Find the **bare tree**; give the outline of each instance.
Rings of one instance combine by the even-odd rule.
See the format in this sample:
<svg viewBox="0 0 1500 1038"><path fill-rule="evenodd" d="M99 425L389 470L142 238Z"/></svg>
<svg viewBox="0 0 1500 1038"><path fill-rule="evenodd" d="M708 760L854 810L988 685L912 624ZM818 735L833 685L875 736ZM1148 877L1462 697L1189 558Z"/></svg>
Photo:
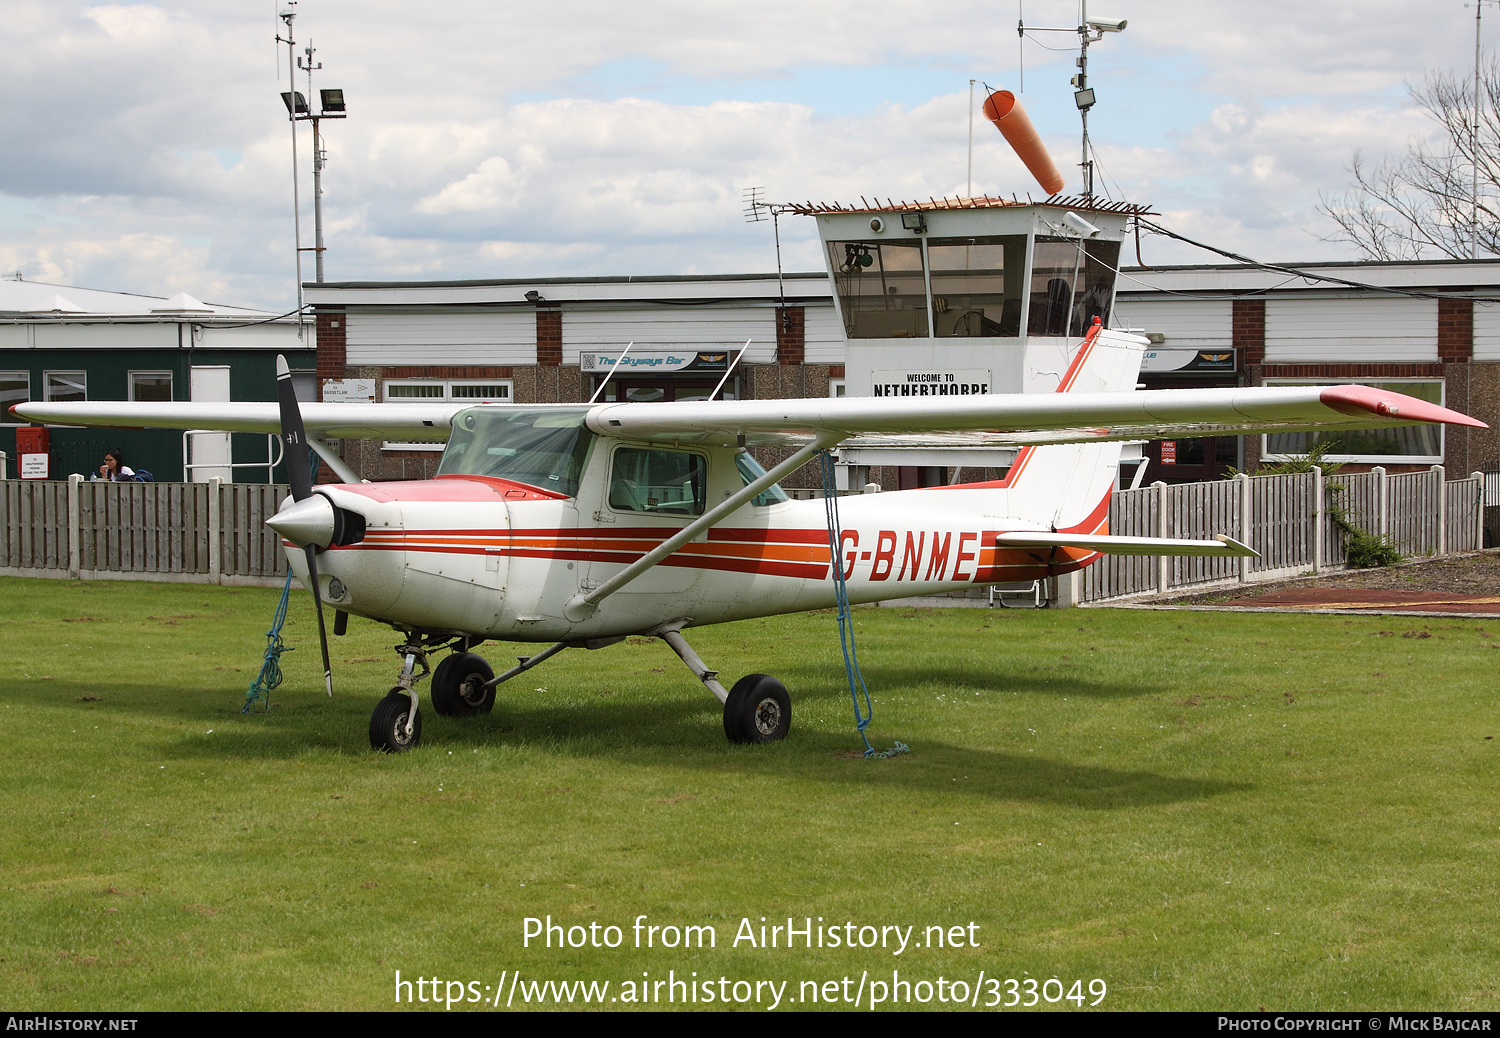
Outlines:
<svg viewBox="0 0 1500 1038"><path fill-rule="evenodd" d="M1475 255L1500 255L1500 69L1493 61L1481 76L1479 124L1475 134L1473 85L1445 72L1430 73L1419 87L1408 84L1408 94L1416 104L1442 128L1437 146L1422 140L1411 140L1403 157L1387 157L1371 167L1357 150L1348 169L1352 182L1342 195L1322 195L1318 210L1334 221L1339 229L1322 240L1352 243L1373 260L1404 260L1438 256L1460 259ZM1473 189L1476 165L1478 176L1477 200Z"/></svg>

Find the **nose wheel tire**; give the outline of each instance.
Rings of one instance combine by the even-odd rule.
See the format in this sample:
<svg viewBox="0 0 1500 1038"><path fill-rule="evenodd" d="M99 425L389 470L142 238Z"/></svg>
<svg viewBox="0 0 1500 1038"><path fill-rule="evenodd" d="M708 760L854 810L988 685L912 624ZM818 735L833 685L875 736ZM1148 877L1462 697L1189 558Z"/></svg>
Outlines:
<svg viewBox="0 0 1500 1038"><path fill-rule="evenodd" d="M731 742L744 744L765 743L785 738L789 732L791 721L791 707L789 695L780 681L768 675L752 674L740 679L732 688L724 705L723 718L725 733Z"/></svg>
<svg viewBox="0 0 1500 1038"><path fill-rule="evenodd" d="M432 706L439 715L463 717L490 713L493 707L496 692L493 687L485 688L485 683L493 678L493 671L483 658L473 653L460 653L448 656L438 664L433 673L430 694Z"/></svg>
<svg viewBox="0 0 1500 1038"><path fill-rule="evenodd" d="M406 730L408 715L411 711L411 699L406 690L396 686L377 705L372 713L369 732L371 747L389 753L403 752L416 746L420 740L421 728L421 715L419 710L412 720L412 729L409 735Z"/></svg>

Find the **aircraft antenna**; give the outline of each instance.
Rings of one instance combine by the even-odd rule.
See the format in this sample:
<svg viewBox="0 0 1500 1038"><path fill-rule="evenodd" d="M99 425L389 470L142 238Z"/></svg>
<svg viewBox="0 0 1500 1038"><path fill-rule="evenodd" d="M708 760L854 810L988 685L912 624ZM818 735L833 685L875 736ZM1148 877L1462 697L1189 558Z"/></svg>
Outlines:
<svg viewBox="0 0 1500 1038"><path fill-rule="evenodd" d="M609 369L604 379L597 388L588 403L593 404L599 397L612 376L618 369L621 364L633 345L633 341L631 341Z"/></svg>
<svg viewBox="0 0 1500 1038"><path fill-rule="evenodd" d="M749 338L734 359L728 366L725 373L709 398L710 401L714 400L729 378L734 369L742 358L753 340Z"/></svg>

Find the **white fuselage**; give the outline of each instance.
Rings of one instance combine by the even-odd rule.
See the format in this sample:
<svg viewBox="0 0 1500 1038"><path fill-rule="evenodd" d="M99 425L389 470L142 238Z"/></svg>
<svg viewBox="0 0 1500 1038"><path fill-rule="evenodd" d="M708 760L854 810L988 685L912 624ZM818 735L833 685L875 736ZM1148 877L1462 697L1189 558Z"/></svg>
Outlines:
<svg viewBox="0 0 1500 1038"><path fill-rule="evenodd" d="M566 619L563 607L574 594L592 589L689 524L690 516L647 515L611 507L606 489L611 451L630 444L599 438L573 497L562 497L498 479L454 475L423 482L322 487L319 492L367 517L363 541L323 552L318 560L324 599L339 609L406 627L460 632L490 638L527 641L585 640L647 631L674 620L691 626L826 607L835 604L826 506L822 499L745 506L600 603L597 613L578 623ZM1058 574L1091 562L1095 553L1077 549L1001 549L993 535L1012 531L1107 532L1107 504L1119 450L1117 443L1025 448L1005 480L986 484L852 496L839 499L840 553L851 602L917 596ZM707 462L707 500L721 500L744 486L732 448L693 448ZM288 555L303 580L307 573L300 549ZM344 588L341 596L328 587L335 578Z"/></svg>

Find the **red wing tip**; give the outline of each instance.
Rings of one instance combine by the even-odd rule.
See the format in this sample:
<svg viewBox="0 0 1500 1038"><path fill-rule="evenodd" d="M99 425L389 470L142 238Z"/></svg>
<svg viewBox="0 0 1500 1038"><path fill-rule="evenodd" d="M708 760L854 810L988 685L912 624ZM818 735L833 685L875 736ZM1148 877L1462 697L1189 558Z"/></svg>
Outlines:
<svg viewBox="0 0 1500 1038"><path fill-rule="evenodd" d="M1456 411L1400 393L1359 385L1326 386L1320 393L1320 402L1332 409L1348 415L1372 414L1382 418L1451 424L1479 428L1488 428L1486 423Z"/></svg>

